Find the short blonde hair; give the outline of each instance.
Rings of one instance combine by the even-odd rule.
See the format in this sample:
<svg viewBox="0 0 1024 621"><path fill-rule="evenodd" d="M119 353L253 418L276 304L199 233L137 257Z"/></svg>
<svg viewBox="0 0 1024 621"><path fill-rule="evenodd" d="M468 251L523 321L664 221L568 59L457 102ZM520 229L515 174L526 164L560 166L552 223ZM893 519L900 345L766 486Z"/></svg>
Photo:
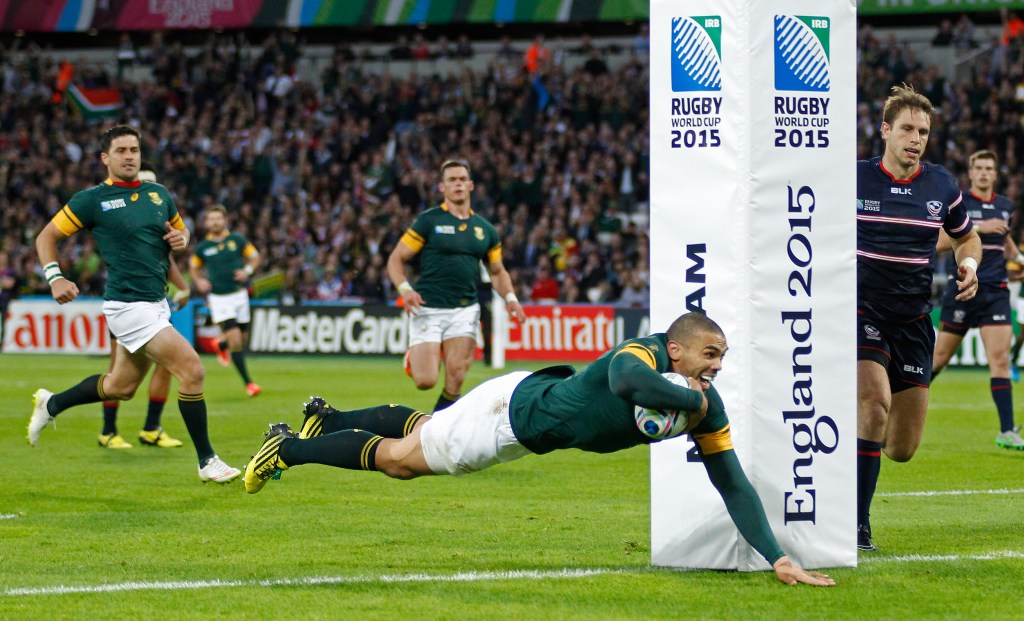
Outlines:
<svg viewBox="0 0 1024 621"><path fill-rule="evenodd" d="M912 86L905 83L901 86L892 86L892 94L886 99L883 110L883 122L891 125L901 112L907 109L919 110L928 116L929 122L933 120L935 110L930 100L922 94L916 92Z"/></svg>

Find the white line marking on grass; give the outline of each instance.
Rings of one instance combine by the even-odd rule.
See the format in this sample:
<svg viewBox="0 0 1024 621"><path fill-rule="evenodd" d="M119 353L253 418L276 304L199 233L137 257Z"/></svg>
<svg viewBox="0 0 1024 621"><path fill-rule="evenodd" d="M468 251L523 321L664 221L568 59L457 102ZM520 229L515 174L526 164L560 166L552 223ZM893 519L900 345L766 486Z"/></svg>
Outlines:
<svg viewBox="0 0 1024 621"><path fill-rule="evenodd" d="M861 557L859 563L898 562L943 562L966 561L983 561L1007 559L1024 559L1024 552L1018 551L1004 551L984 554L950 555L922 555L916 554L897 556Z"/></svg>
<svg viewBox="0 0 1024 621"><path fill-rule="evenodd" d="M17 514L0 514L0 519L15 519L19 517L21 517Z"/></svg>
<svg viewBox="0 0 1024 621"><path fill-rule="evenodd" d="M462 572L454 574L399 574L372 576L319 576L300 578L286 578L259 580L220 580L198 581L134 582L94 585L8 588L2 593L10 597L21 596L102 593L154 590L172 591L248 587L307 586L347 584L372 584L481 582L485 581L514 580L573 579L607 575L620 575L665 572L693 571L662 567L640 567L624 569L570 569L543 571L535 570L523 570L480 572ZM925 555L879 556L860 558L860 563L982 561L1009 559L1024 559L1024 551L1004 551L984 554L964 555Z"/></svg>
<svg viewBox="0 0 1024 621"><path fill-rule="evenodd" d="M1024 489L1007 489L974 490L950 490L928 491L893 492L876 494L877 496L886 497L919 497L942 496L977 495L996 495L1019 494L1024 493Z"/></svg>
<svg viewBox="0 0 1024 621"><path fill-rule="evenodd" d="M148 590L190 590L233 587L303 586L333 584L348 584L446 582L471 582L505 580L528 580L584 578L602 575L632 573L622 569L564 569L551 571L521 570L486 572L462 572L454 574L406 574L371 576L331 576L253 580L170 581L164 582L131 582L95 585L10 588L3 593L8 596L78 594L83 593L103 593Z"/></svg>

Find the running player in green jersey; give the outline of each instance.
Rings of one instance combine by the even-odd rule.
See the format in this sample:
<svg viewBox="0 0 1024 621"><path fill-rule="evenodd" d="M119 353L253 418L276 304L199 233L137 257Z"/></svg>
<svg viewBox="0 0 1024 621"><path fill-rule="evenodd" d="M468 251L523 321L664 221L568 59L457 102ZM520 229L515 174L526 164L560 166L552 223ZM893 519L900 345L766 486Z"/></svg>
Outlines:
<svg viewBox="0 0 1024 621"><path fill-rule="evenodd" d="M444 409L460 397L464 379L473 361L480 315L477 290L480 262L485 259L493 287L505 300L510 317L521 323L527 319L515 293L511 279L502 262L501 242L492 224L471 209L471 193L474 187L469 165L459 160L449 160L441 164L439 190L445 199L442 204L419 215L397 244L386 263L389 278L402 296L411 318L407 369L419 389L426 390L436 385L442 352L445 366L445 384L434 411ZM420 254L420 273L414 288L407 280L404 265Z"/></svg>
<svg viewBox="0 0 1024 621"><path fill-rule="evenodd" d="M164 407L170 391L171 373L164 367L156 364L148 386L148 406L146 420L138 435L139 441L145 445L163 448L179 448L183 443L163 430L160 423ZM101 447L113 449L128 449L133 447L118 433L117 418L120 401L105 399L102 403L103 411L103 427L97 441ZM175 310L180 310L187 302L190 296L190 291L175 260L171 257L167 279L179 290L174 294ZM151 164L143 160L138 176L139 181L156 182L156 175ZM118 349L116 337L110 335L111 357L108 373L113 371Z"/></svg>
<svg viewBox="0 0 1024 621"><path fill-rule="evenodd" d="M142 137L136 129L120 124L102 134L100 157L110 177L102 184L75 194L36 237L36 249L55 300L64 305L78 296L78 287L62 275L58 263L58 242L84 228L91 231L108 270L103 309L108 328L118 341L118 351L112 372L90 376L72 388L56 394L41 388L34 395L34 408L28 427L28 441L35 446L42 432L58 414L71 407L111 399L130 400L153 362L167 368L179 381L178 405L199 459L198 475L201 480L225 483L239 477L240 471L227 465L216 454L210 442L207 427L207 410L204 395L204 370L195 349L169 324L170 309L165 298L170 251L179 254L188 248L189 234L166 187L138 179Z"/></svg>
<svg viewBox="0 0 1024 621"><path fill-rule="evenodd" d="M253 382L248 372L243 351L250 321L249 297L245 285L260 263L260 255L254 246L242 235L228 231L226 209L218 204L208 209L205 215L206 238L198 243L190 262L190 271L198 292L206 294L212 321L220 326L224 337L218 344L219 350L218 357L223 367L234 363L246 387L247 394L253 398L262 392L262 388ZM208 278L201 273L204 267Z"/></svg>
<svg viewBox="0 0 1024 621"><path fill-rule="evenodd" d="M690 313L677 318L665 333L625 341L579 372L569 367L554 367L534 373L516 372L482 383L453 405L430 416L404 406L386 405L354 411L336 411L318 397L306 405L306 417L298 434L284 424L272 425L261 448L248 464L245 475L246 492L257 493L279 472L301 464L315 463L354 470L378 470L392 478L409 479L425 475L462 475L529 455L571 448L604 454L690 432L711 481L719 491L739 532L773 567L779 580L789 584L834 585L827 576L802 570L790 562L772 532L759 497L745 475L732 447L729 422L721 399L711 383L721 368L727 344L721 327L701 313ZM636 407L687 412L687 426L663 435L646 428L636 413ZM660 375L671 370L688 378L689 388L679 386Z"/></svg>

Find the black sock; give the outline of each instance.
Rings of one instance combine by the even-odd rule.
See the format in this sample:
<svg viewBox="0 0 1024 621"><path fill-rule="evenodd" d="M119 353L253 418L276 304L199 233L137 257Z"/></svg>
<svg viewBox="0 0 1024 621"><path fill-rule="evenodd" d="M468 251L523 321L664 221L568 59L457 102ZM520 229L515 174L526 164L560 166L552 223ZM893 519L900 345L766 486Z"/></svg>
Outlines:
<svg viewBox="0 0 1024 621"><path fill-rule="evenodd" d="M116 422L119 405L119 401L103 401L103 426L102 435L117 435L117 427Z"/></svg>
<svg viewBox="0 0 1024 621"><path fill-rule="evenodd" d="M47 403L47 411L51 416L55 416L68 408L84 404L105 401L107 396L102 393L102 382L106 374L90 376L71 388L60 393L54 394Z"/></svg>
<svg viewBox="0 0 1024 621"><path fill-rule="evenodd" d="M324 417L323 433L328 434L339 431L351 429L357 429L369 431L387 438L402 438L409 434L419 420L426 416L424 413L402 405L391 404L350 411L333 411Z"/></svg>
<svg viewBox="0 0 1024 621"><path fill-rule="evenodd" d="M319 464L354 470L376 470L375 455L378 447L383 437L364 430L349 429L305 440L287 439L282 442L280 452L280 459L290 467L305 464Z"/></svg>
<svg viewBox="0 0 1024 621"><path fill-rule="evenodd" d="M220 351L224 351L228 349L229 345L227 341L223 340L219 340L218 343L218 348Z"/></svg>
<svg viewBox="0 0 1024 621"><path fill-rule="evenodd" d="M166 399L154 398L151 397L149 401L146 421L143 429L146 431L154 431L160 428L160 423Z"/></svg>
<svg viewBox="0 0 1024 621"><path fill-rule="evenodd" d="M863 525L870 528L870 507L877 483L880 471L881 443L857 438L857 445L858 504L857 511L858 525Z"/></svg>
<svg viewBox="0 0 1024 621"><path fill-rule="evenodd" d="M460 395L451 395L445 390L443 390L436 403L434 408L434 412L442 410L448 407L457 401Z"/></svg>
<svg viewBox="0 0 1024 621"><path fill-rule="evenodd" d="M990 378L990 388L993 400L997 408L1000 424L1000 428L1002 432L1011 431L1014 427L1014 419L1012 389L1012 381L1008 378Z"/></svg>
<svg viewBox="0 0 1024 621"><path fill-rule="evenodd" d="M246 384L250 383L251 379L248 373L244 357L244 353L240 351L236 352L231 352L230 356L236 368L240 374L243 380Z"/></svg>
<svg viewBox="0 0 1024 621"><path fill-rule="evenodd" d="M209 439L207 424L207 409L203 394L187 394L179 392L178 399L179 408L186 427L195 447L200 464L215 454Z"/></svg>
<svg viewBox="0 0 1024 621"><path fill-rule="evenodd" d="M934 382L935 378L942 372L943 368L938 368L940 369L933 369L931 375L931 381Z"/></svg>

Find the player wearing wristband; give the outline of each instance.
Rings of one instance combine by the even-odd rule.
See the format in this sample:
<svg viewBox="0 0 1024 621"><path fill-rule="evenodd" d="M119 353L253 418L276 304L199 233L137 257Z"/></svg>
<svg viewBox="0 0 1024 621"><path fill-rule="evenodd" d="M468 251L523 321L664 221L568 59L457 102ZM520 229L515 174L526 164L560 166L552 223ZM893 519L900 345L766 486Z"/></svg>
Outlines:
<svg viewBox="0 0 1024 621"><path fill-rule="evenodd" d="M55 395L46 389L37 389L27 434L29 443L36 446L41 433L62 411L77 405L108 400L130 400L153 362L167 368L179 381L178 405L199 458L198 478L223 484L240 476L240 471L227 465L216 455L208 436L203 367L195 350L169 323L170 310L165 297L170 252L181 255L188 247L190 237L169 191L160 184L140 180L141 136L133 127L118 124L105 132L100 141L100 157L110 177L98 186L76 193L36 237L36 250L47 275L53 298L64 305L78 296L77 285L63 277L56 265L59 241L85 228L91 231L108 270L103 309L108 327L119 343L111 372L89 377L73 387Z"/></svg>
<svg viewBox="0 0 1024 621"><path fill-rule="evenodd" d="M473 361L480 315L477 286L480 260L485 261L494 288L505 301L510 318L523 323L526 316L515 294L512 281L502 262L502 244L492 224L471 209L471 194L473 187L469 165L459 160L449 160L441 164L439 190L445 200L442 204L419 215L397 244L387 262L388 274L411 316L408 358L410 373L417 387L422 390L431 389L437 382L442 351L445 365L444 388L435 405L435 411L448 407L459 398L465 376ZM405 265L419 254L419 276L414 287L407 279Z"/></svg>
<svg viewBox="0 0 1024 621"><path fill-rule="evenodd" d="M248 372L244 354L244 350L250 322L250 306L246 284L260 264L260 255L256 248L242 235L227 230L227 210L219 204L208 209L205 215L206 238L196 245L190 264L190 271L197 289L200 293L207 294L211 320L222 328L223 337L218 343L218 358L222 366L227 366L233 362L244 383L247 394L253 398L262 392L261 387L253 382Z"/></svg>
<svg viewBox="0 0 1024 621"><path fill-rule="evenodd" d="M146 420L138 435L139 441L144 445L165 448L174 448L182 446L182 442L170 436L161 426L162 413L170 392L171 373L165 366L155 365L149 382L148 391L149 400ZM127 449L133 447L118 433L117 418L120 401L114 400L103 401L103 427L97 441L101 447L113 449ZM169 262L168 281L178 289L173 298L175 310L179 310L189 301L190 291L175 260L172 256ZM138 176L140 181L156 183L157 179L151 163L143 161ZM110 335L111 359L108 373L113 370L118 350L116 337Z"/></svg>
<svg viewBox="0 0 1024 621"><path fill-rule="evenodd" d="M827 575L803 570L790 561L774 536L757 493L748 480L732 446L729 420L720 396L710 383L721 369L728 343L719 325L701 313L690 313L675 320L667 332L629 340L610 350L580 372L562 365L534 373L516 372L481 383L458 402L431 416L397 404L340 412L316 397L306 406L304 423L297 434L284 423L273 426L245 471L246 492L257 493L279 472L302 464L319 464L354 470L377 470L392 478L407 479L429 475L463 475L529 455L573 448L602 454L659 441L663 436L652 437L636 415L637 407L688 412L686 426L678 432L690 432L712 484L718 490L735 525L746 541L771 564L778 579L786 584L835 585ZM677 385L661 375L669 370L687 377L688 387Z"/></svg>
<svg viewBox="0 0 1024 621"><path fill-rule="evenodd" d="M972 154L969 159L970 190L964 197L964 204L980 236L983 254L977 273L980 284L977 295L968 301L958 301L954 277L957 267L953 256L948 257L947 270L950 275L943 299L940 332L937 337L933 361L933 379L946 366L959 347L968 329L978 326L987 357L990 371L990 391L997 410L1000 429L995 439L995 445L1009 449L1024 450L1024 441L1015 429L1010 371L1010 349L1013 338L1006 261L1018 259L1020 253L1010 234L1010 219L1014 209L1012 201L994 192L997 175L997 157L992 151L982 150ZM949 237L941 232L937 248L940 252L951 249Z"/></svg>
<svg viewBox="0 0 1024 621"><path fill-rule="evenodd" d="M977 268L981 258L981 243L964 206L955 178L942 167L920 161L927 145L934 110L928 99L907 86L894 87L884 106L881 136L886 143L883 156L857 163L858 394L858 548L874 551L869 517L883 450L890 459L901 462L911 460L920 443L926 416L935 334L929 317L933 261L940 228L949 235L957 262L956 300L965 301L974 297L978 287Z"/></svg>

